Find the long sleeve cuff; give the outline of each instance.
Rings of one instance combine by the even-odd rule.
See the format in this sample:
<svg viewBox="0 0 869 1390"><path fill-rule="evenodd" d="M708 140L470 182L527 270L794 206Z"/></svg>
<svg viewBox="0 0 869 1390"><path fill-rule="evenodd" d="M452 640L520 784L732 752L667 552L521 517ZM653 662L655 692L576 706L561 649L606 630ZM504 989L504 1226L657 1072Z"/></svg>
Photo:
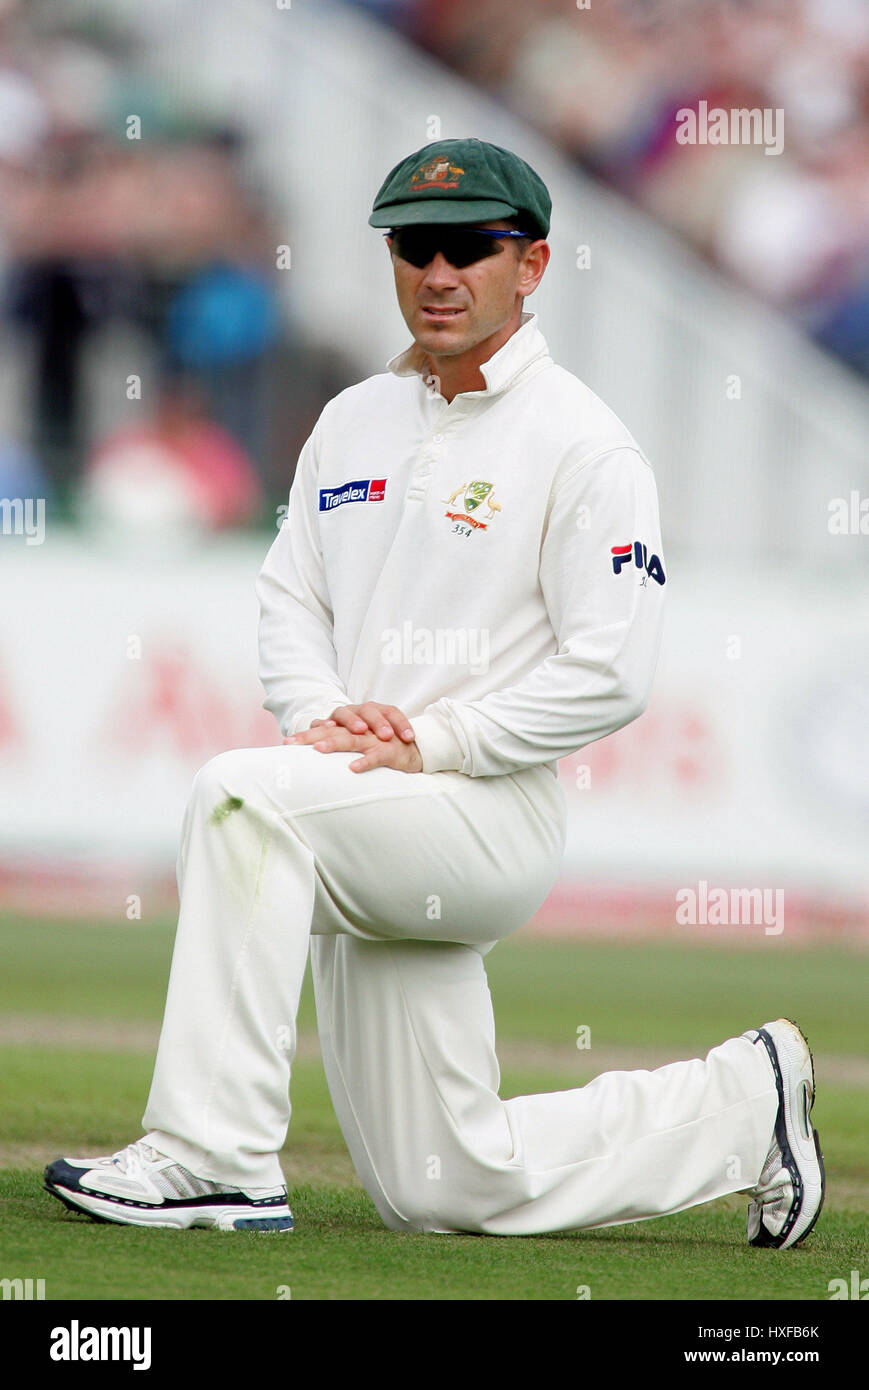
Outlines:
<svg viewBox="0 0 869 1390"><path fill-rule="evenodd" d="M427 773L449 770L461 770L464 762L464 753L458 740L445 716L434 712L428 712L410 720L415 734L415 740L421 756L423 765L422 772Z"/></svg>

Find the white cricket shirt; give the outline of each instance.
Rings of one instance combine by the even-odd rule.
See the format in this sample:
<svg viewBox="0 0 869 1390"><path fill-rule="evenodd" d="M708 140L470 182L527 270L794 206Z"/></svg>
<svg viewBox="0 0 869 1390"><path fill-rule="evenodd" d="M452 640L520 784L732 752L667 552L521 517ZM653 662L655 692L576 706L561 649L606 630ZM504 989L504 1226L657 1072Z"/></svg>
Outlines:
<svg viewBox="0 0 869 1390"><path fill-rule="evenodd" d="M650 465L623 424L582 382L552 361L534 313L524 313L519 330L480 368L487 386L446 400L422 378L417 344L390 360L385 371L343 391L327 404L300 455L287 514L258 577L260 674L266 698L285 735L305 728L340 705L374 700L398 706L411 719L425 772L454 769L471 776L500 775L545 762L556 774L558 760L641 715L648 698L659 649L665 583L656 488Z"/></svg>

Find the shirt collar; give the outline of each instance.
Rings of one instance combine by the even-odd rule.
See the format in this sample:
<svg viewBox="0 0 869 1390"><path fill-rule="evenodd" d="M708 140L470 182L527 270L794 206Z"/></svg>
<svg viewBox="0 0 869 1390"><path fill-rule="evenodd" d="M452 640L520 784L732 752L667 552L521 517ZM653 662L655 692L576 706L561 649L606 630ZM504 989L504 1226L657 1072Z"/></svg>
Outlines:
<svg viewBox="0 0 869 1390"><path fill-rule="evenodd" d="M537 315L531 311L522 313L520 327L480 368L486 384L485 389L461 394L478 397L495 395L513 385L533 363L549 355L546 341L539 329ZM422 379L422 365L425 355L424 351L415 341L407 349L391 358L386 364L387 370L400 377L419 375Z"/></svg>

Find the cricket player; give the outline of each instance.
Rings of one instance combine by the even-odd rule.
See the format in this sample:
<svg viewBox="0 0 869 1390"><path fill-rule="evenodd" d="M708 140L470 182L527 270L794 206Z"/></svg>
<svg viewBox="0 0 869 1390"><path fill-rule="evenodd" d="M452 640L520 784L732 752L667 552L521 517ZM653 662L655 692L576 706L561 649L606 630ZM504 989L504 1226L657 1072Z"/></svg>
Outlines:
<svg viewBox="0 0 869 1390"><path fill-rule="evenodd" d="M610 1225L672 1213L735 1191L749 1191L748 1240L787 1249L811 1231L823 1203L825 1171L810 1115L815 1090L811 1056L801 1031L783 1018L724 1042L705 1057L649 1070L604 1073L582 1088L502 1100L484 955L539 909L558 876L565 836L565 798L557 777L558 760L640 716L647 702L659 646L666 580L653 471L629 431L585 385L552 361L535 314L523 308L549 264L550 197L540 177L515 153L475 139L441 141L405 157L382 182L368 222L385 233L400 308L413 340L385 369L329 401L299 459L287 516L259 574L261 681L285 737L282 746L223 752L197 774L184 821L178 864L180 912L164 1021L142 1137L110 1157L58 1159L46 1168L46 1189L72 1208L113 1223L286 1232L293 1227L279 1155L290 1120L289 1088L298 1001L310 949L323 1060L333 1103L357 1172L389 1229L518 1235Z"/></svg>

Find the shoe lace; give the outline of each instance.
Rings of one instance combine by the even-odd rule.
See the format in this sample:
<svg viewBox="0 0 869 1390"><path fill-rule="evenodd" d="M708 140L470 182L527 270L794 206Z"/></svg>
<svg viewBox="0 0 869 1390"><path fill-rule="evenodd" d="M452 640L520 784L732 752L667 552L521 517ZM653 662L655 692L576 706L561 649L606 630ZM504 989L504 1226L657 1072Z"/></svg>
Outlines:
<svg viewBox="0 0 869 1390"><path fill-rule="evenodd" d="M138 1179L144 1176L146 1166L153 1163L157 1157L157 1152L149 1145L140 1139L126 1146L112 1156L112 1160L125 1175L133 1179Z"/></svg>

